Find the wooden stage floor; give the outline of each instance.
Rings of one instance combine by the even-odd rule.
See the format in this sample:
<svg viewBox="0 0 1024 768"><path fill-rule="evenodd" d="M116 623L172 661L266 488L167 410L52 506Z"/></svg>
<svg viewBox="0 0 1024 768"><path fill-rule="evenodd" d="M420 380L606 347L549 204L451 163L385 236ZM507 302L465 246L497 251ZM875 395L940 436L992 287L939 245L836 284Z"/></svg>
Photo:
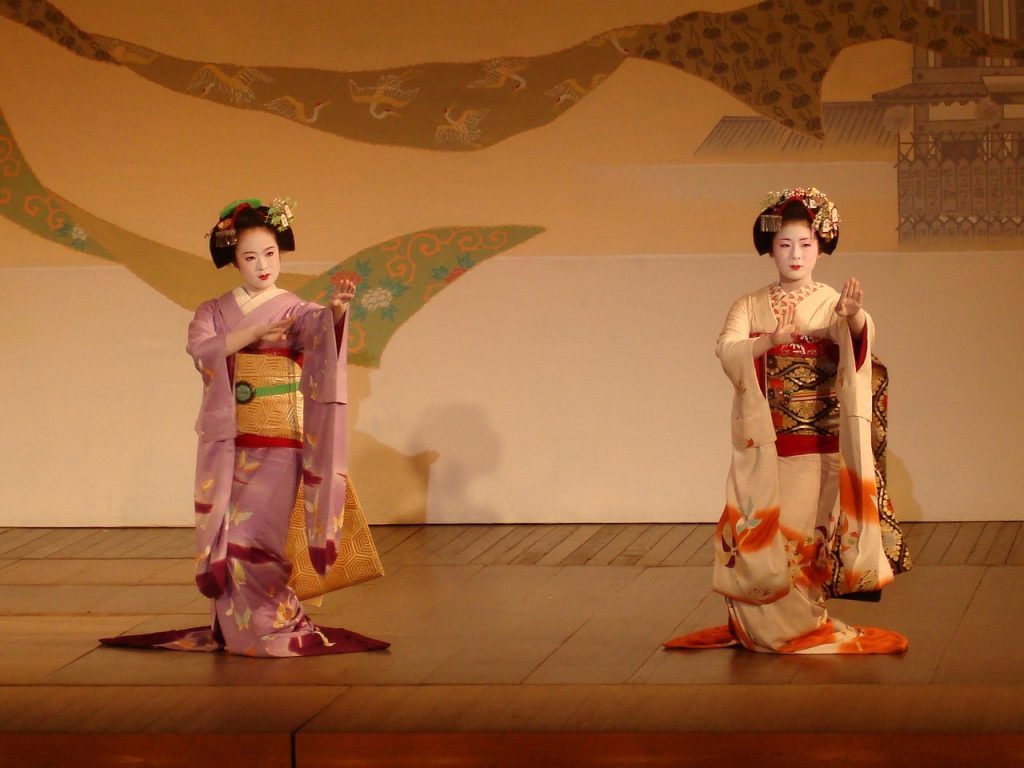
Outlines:
<svg viewBox="0 0 1024 768"><path fill-rule="evenodd" d="M1024 533L1021 522L908 524L915 569L887 589L880 604L834 601L832 611L849 622L896 628L910 637L911 651L899 657L781 657L737 651L663 652L662 640L725 620L722 600L710 593L711 525L514 525L382 526L374 529L388 576L329 596L313 617L393 642L388 652L281 660L100 648L97 637L202 624L209 607L193 586L191 529L0 529L0 767L15 766L334 766L789 765L821 761L851 765L1024 765Z"/></svg>

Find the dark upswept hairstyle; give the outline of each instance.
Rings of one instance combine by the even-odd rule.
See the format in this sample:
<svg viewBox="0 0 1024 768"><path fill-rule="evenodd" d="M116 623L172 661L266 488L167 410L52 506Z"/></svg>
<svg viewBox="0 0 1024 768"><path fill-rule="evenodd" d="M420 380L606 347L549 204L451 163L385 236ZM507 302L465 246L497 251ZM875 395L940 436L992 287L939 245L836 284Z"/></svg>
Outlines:
<svg viewBox="0 0 1024 768"><path fill-rule="evenodd" d="M752 231L754 247L759 255L770 253L775 235L786 222L798 221L808 224L816 237L821 253L832 254L838 245L839 237L838 221L831 223L827 238L823 236L816 222L816 211L810 209L800 196L792 196L775 205L767 207L755 218Z"/></svg>
<svg viewBox="0 0 1024 768"><path fill-rule="evenodd" d="M271 222L271 210L257 199L237 200L223 209L217 223L209 233L209 247L212 259L218 269L234 262L236 246L239 234L247 229L263 228L273 233L280 252L295 251L295 242L293 229L290 224L281 230Z"/></svg>

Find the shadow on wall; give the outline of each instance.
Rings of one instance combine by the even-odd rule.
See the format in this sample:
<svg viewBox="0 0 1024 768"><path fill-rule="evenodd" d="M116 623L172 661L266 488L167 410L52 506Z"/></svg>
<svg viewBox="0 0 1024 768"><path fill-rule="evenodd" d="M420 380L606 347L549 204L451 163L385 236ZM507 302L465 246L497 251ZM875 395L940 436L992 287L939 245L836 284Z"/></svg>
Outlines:
<svg viewBox="0 0 1024 768"><path fill-rule="evenodd" d="M414 439L416 443L436 445L443 449L449 446L448 459L437 467L432 474L433 498L443 500L443 510L433 510L435 521L439 518L456 518L470 522L476 519L491 521L498 519L498 511L489 505L482 504L476 499L488 497L488 493L474 494L472 486L478 478L492 473L499 463L500 452L500 439L495 429L490 426L486 409L479 405L460 402L450 402L431 406L425 410Z"/></svg>
<svg viewBox="0 0 1024 768"><path fill-rule="evenodd" d="M897 519L902 522L918 522L923 520L923 511L921 506L914 497L913 490L913 481L906 465L901 458L890 451L886 455L886 464L888 488Z"/></svg>
<svg viewBox="0 0 1024 768"><path fill-rule="evenodd" d="M354 430L349 435L350 468L370 524L386 519L389 524L418 524L426 522L427 492L431 465L437 461L439 453L430 449L409 456L380 442L365 432ZM349 410L350 424L357 424L359 404L371 395L370 369L349 366L348 373L350 393Z"/></svg>

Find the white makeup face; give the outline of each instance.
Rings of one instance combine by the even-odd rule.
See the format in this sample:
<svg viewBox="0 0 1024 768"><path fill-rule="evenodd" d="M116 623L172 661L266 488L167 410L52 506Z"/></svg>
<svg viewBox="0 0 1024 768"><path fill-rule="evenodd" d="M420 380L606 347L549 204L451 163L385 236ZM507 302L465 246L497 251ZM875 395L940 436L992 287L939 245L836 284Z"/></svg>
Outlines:
<svg viewBox="0 0 1024 768"><path fill-rule="evenodd" d="M241 232L236 246L235 265L239 270L244 286L252 296L275 286L280 272L280 257L275 235L265 228L251 228Z"/></svg>
<svg viewBox="0 0 1024 768"><path fill-rule="evenodd" d="M785 223L773 239L771 256L776 266L782 287L788 291L813 282L812 274L819 255L819 247L817 238L810 224L798 221L790 221Z"/></svg>

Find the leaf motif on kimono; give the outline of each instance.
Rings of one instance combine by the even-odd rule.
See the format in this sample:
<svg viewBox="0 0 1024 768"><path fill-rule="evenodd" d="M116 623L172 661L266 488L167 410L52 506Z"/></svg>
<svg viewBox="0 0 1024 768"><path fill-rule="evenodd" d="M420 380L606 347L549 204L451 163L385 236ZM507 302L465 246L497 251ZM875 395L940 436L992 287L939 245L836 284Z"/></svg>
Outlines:
<svg viewBox="0 0 1024 768"><path fill-rule="evenodd" d="M239 629L247 629L250 625L252 612L249 608L245 608L243 611L234 610L234 618L236 625Z"/></svg>
<svg viewBox="0 0 1024 768"><path fill-rule="evenodd" d="M200 484L200 490L205 493L206 492L213 488L216 483L216 478L209 478L204 480Z"/></svg>
<svg viewBox="0 0 1024 768"><path fill-rule="evenodd" d="M287 601L278 604L273 625L275 629L279 629L288 625L292 622L296 613L295 608Z"/></svg>
<svg viewBox="0 0 1024 768"><path fill-rule="evenodd" d="M317 446L318 440L317 436L307 432L306 437L307 442L309 443L311 447L316 448Z"/></svg>
<svg viewBox="0 0 1024 768"><path fill-rule="evenodd" d="M232 562L232 574L235 584L239 586L244 586L247 582L245 569L240 560L234 559Z"/></svg>
<svg viewBox="0 0 1024 768"><path fill-rule="evenodd" d="M247 473L251 473L257 469L258 469L261 464L260 462L249 462L246 450L243 449L238 453L237 468Z"/></svg>
<svg viewBox="0 0 1024 768"><path fill-rule="evenodd" d="M727 568L731 568L735 567L736 559L736 553L733 542L731 540L731 531L727 525L723 530L719 543L722 551L716 551L716 557L717 561Z"/></svg>
<svg viewBox="0 0 1024 768"><path fill-rule="evenodd" d="M751 530L757 527L763 521L753 517L753 499L749 497L745 508L741 511L741 515L735 526L737 533L740 533L747 529Z"/></svg>
<svg viewBox="0 0 1024 768"><path fill-rule="evenodd" d="M253 513L248 511L241 511L236 504L232 504L229 516L230 523L234 525L238 525L251 518Z"/></svg>

